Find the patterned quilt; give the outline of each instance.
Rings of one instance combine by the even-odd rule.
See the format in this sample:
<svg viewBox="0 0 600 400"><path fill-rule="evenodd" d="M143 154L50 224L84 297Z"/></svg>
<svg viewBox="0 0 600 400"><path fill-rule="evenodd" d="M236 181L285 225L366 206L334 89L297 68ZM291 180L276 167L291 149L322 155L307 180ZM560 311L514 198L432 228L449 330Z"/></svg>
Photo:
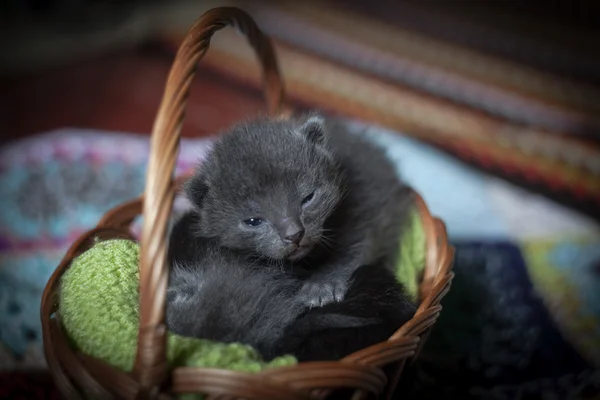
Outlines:
<svg viewBox="0 0 600 400"><path fill-rule="evenodd" d="M452 244L456 245L455 284L444 302L442 316L414 370L414 385L403 389L413 391L415 398L439 398L442 393L455 398L510 399L545 396L549 398L592 398L600 388L600 228L596 222L550 201L460 163L439 150L397 133L348 121L351 129L366 129L373 140L381 144L396 163L401 176L422 194L433 213L445 219ZM125 134L64 129L4 146L0 151L0 271L0 365L5 369L44 368L39 316L39 302L44 285L70 243L83 231L93 226L108 208L142 193L148 150L148 137ZM203 158L211 140L183 140L178 165L178 173L186 171ZM8 386L0 384L0 397L8 397ZM3 375L2 382L12 381L11 375Z"/></svg>

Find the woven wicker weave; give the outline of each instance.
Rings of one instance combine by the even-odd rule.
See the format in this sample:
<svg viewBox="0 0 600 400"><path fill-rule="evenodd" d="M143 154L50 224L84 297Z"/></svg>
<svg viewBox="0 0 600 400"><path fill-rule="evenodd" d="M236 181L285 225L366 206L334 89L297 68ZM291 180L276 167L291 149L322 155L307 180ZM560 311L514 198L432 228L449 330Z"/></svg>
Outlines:
<svg viewBox="0 0 600 400"><path fill-rule="evenodd" d="M207 49L212 34L229 25L234 26L246 35L256 52L264 70L265 91L268 108L272 115L282 115L283 88L272 46L248 15L237 8L224 7L208 11L194 24L180 48L168 78L165 91L153 129L145 192L143 197L122 205L108 212L95 228L82 236L71 247L47 284L42 298L41 317L47 362L57 385L66 398L73 399L89 396L98 399L121 398L127 399L172 398L174 394L194 392L206 394L208 399L303 399L322 398L336 388L352 388L356 399L372 396L391 396L407 361L414 359L424 339L440 313L440 300L448 292L453 275L451 269L453 250L448 244L444 224L431 216L423 200L415 195L426 236L426 265L420 288L421 303L414 317L400 328L389 340L369 347L348 356L338 362L312 362L274 369L255 374L213 369L182 367L169 371L166 360L166 329L164 324L165 300L168 273L167 256L167 226L178 182L173 176L186 100L196 65ZM135 364L132 373L125 373L73 349L62 331L57 310L57 291L60 278L75 257L91 247L95 239L131 238L129 226L141 212L144 217L141 237L140 282L140 326Z"/></svg>

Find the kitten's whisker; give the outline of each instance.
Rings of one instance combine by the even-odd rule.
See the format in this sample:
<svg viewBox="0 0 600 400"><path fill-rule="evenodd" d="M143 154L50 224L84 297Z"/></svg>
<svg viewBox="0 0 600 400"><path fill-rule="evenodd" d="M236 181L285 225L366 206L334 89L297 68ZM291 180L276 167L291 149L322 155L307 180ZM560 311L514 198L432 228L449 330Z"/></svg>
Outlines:
<svg viewBox="0 0 600 400"><path fill-rule="evenodd" d="M320 240L319 243L324 246L328 248L333 249L333 243L327 240Z"/></svg>
<svg viewBox="0 0 600 400"><path fill-rule="evenodd" d="M303 260L303 263L309 267L309 269L313 270L314 268L314 267L310 262L309 264L308 260Z"/></svg>
<svg viewBox="0 0 600 400"><path fill-rule="evenodd" d="M256 259L252 259L248 260L250 261L249 267L254 267L259 261L259 260L255 258Z"/></svg>
<svg viewBox="0 0 600 400"><path fill-rule="evenodd" d="M335 241L332 238L327 236L327 235L322 234L318 237L319 239L320 240L332 243Z"/></svg>
<svg viewBox="0 0 600 400"><path fill-rule="evenodd" d="M322 246L328 250L334 251L338 250L337 245L336 247L336 242L330 238L326 237L328 236L321 235L319 238L319 242Z"/></svg>

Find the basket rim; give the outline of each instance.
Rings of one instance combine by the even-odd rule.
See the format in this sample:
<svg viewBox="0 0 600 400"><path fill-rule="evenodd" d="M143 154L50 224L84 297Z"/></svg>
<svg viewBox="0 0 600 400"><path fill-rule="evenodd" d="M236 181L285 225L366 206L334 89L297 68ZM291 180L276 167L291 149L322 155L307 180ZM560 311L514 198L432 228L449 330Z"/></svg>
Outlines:
<svg viewBox="0 0 600 400"><path fill-rule="evenodd" d="M426 252L426 269L434 268L435 275L430 284L426 284L425 273L421 282L421 293L428 291L425 297L420 297L418 310L412 318L403 325L386 341L374 344L349 355L338 361L328 362L300 362L294 365L275 367L257 373L198 367L175 367L170 369L170 377L188 376L195 374L214 374L215 370L221 371L232 379L252 380L255 384L258 380L265 383L272 380L277 386L277 390L282 390L280 383L285 382L285 377L290 376L288 372L304 369L307 365L312 368L333 363L337 365L343 364L349 369L358 364L371 368L369 374L373 374L388 361L390 354L382 354L395 346L396 353L392 354L392 358L406 359L415 356L421 344L420 336L432 326L441 310L440 300L449 289L452 278L451 263L453 256L453 247L448 245L444 225L439 219L432 216L421 196L413 191L415 202L426 236L426 248L433 244L434 250ZM96 372L110 370L108 382L118 382L122 392L135 392L139 386L133 373L124 372L73 348L65 349L66 336L60 325L58 316L50 317L57 311L58 303L57 299L58 285L61 276L69 267L73 259L94 245L96 239L105 240L117 238L135 240L132 234L126 229L136 216L141 215L143 196L110 209L100 221L97 227L83 234L68 250L47 285L42 300L42 318L45 348L51 369L62 370L61 364L74 364L72 359L77 357L80 361L74 365L79 370L93 366ZM78 377L98 392L102 386L93 376L83 377ZM183 391L181 379L175 379L171 388L172 392ZM375 390L368 384L362 384L367 389ZM181 184L186 177L180 177L177 181ZM384 383L375 391L382 391ZM60 388L63 377L57 383Z"/></svg>

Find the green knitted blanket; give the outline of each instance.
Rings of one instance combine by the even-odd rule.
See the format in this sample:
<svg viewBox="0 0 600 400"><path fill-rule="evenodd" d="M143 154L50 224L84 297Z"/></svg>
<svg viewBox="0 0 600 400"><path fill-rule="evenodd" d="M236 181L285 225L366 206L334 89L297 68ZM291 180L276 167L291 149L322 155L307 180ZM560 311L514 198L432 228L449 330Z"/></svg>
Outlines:
<svg viewBox="0 0 600 400"><path fill-rule="evenodd" d="M139 322L139 276L138 272L139 254L139 243L130 240L114 239L96 243L93 247L73 260L72 264L62 277L59 306L59 312L64 329L72 342L79 350L125 371L131 371L134 362ZM279 357L269 362L263 361L258 352L249 346L241 344L227 344L201 339L186 338L173 334L168 335L168 360L171 366L189 366L230 369L239 371L256 372L269 368L293 364L297 361L292 355ZM418 214L414 212L401 239L401 255L397 269L398 280L404 285L409 296L416 300L418 291L418 279L424 265L425 237Z"/></svg>

